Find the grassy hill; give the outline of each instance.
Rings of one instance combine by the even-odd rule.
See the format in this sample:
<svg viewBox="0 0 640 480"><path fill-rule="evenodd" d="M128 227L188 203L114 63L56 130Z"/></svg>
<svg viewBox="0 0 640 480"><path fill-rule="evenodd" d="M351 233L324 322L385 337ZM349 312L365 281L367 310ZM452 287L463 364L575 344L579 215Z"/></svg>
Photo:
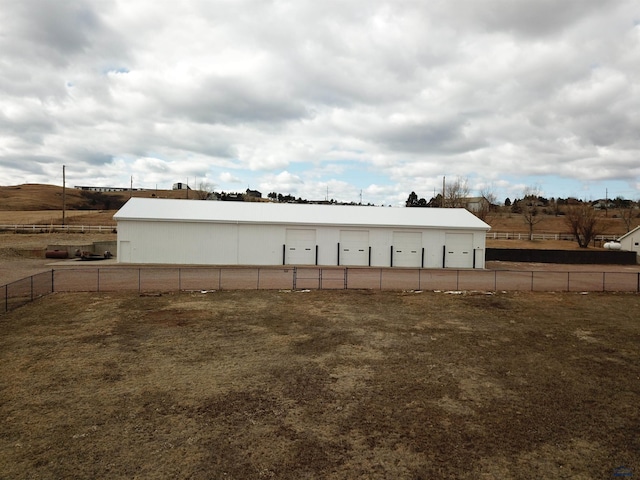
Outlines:
<svg viewBox="0 0 640 480"><path fill-rule="evenodd" d="M0 211L62 210L63 206L63 188L59 186L40 184L25 184L14 186L0 186ZM188 192L184 190L138 190L122 192L98 192L86 191L67 187L65 193L66 210L117 210L132 196L138 197L181 198L186 198ZM196 192L190 190L189 194L192 199Z"/></svg>
<svg viewBox="0 0 640 480"><path fill-rule="evenodd" d="M66 188L65 197L67 214L66 223L70 224L101 225L113 225L112 215L131 197L184 198L196 198L199 192L180 190L135 190L131 192L97 192L85 191L73 188ZM0 224L2 219L7 223L42 223L36 221L30 222L19 220L28 216L18 212L50 211L43 223L61 223L62 197L63 190L61 186L37 184L25 184L16 186L0 186ZM508 212L504 211L493 214L486 220L491 226L493 232L528 233L528 226L521 215ZM568 229L563 216L548 215L544 214L534 229L534 233L567 233ZM623 235L627 230L618 213L610 209L607 213L601 212L606 235ZM85 211L85 213L68 214L72 211ZM9 220L12 215L16 220ZM640 224L639 218L636 224Z"/></svg>

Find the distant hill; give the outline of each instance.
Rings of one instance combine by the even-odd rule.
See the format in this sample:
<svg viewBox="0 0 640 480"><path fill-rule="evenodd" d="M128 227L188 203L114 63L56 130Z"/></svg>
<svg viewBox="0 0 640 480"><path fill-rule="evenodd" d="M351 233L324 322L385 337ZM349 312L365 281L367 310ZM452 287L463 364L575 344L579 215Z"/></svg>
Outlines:
<svg viewBox="0 0 640 480"><path fill-rule="evenodd" d="M0 186L0 211L63 210L63 188L59 186L42 184L25 184L14 186ZM181 198L186 198L188 190L139 190L120 192L94 192L67 187L65 193L66 210L117 210L132 196L138 197ZM194 198L197 192L189 191L190 198Z"/></svg>

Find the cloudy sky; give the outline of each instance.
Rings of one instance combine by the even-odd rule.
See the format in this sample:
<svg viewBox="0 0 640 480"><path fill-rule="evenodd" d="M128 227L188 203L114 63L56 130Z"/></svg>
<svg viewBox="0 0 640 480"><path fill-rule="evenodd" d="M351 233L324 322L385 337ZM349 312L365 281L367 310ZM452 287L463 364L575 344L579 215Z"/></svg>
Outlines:
<svg viewBox="0 0 640 480"><path fill-rule="evenodd" d="M501 199L518 197L526 186L538 187L546 197L571 196L587 199L608 197L640 198L640 7L637 0L321 0L59 0L0 0L0 185L43 183L62 185L62 165L66 165L66 185L127 186L164 189L179 181L226 191L243 191L249 188L303 197L391 205L403 204L411 190L428 199L442 188L442 179L467 178L474 194L487 186Z"/></svg>

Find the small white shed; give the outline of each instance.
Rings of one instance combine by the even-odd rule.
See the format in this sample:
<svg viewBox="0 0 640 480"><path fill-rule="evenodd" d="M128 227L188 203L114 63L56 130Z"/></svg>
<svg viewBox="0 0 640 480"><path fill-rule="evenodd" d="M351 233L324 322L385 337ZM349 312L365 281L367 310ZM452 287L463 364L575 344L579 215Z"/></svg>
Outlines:
<svg viewBox="0 0 640 480"><path fill-rule="evenodd" d="M430 268L484 268L486 233L491 227L464 209L410 208L300 204L279 204L263 202L210 202L194 200L131 198L116 214L118 237L118 261L122 263L189 264L208 265L295 265L405 267Z"/></svg>
<svg viewBox="0 0 640 480"><path fill-rule="evenodd" d="M640 225L634 229L630 231L618 239L618 241L621 245L621 249L627 251L634 251L639 258L640 256Z"/></svg>

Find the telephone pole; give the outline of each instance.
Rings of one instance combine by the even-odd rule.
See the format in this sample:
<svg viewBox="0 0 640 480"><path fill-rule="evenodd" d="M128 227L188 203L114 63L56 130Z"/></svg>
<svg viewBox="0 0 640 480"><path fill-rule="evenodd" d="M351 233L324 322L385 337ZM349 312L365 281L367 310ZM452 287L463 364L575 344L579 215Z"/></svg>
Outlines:
<svg viewBox="0 0 640 480"><path fill-rule="evenodd" d="M441 207L445 207L445 190L446 192L445 183L445 176L443 176L442 191L442 196Z"/></svg>
<svg viewBox="0 0 640 480"><path fill-rule="evenodd" d="M62 223L63 227L65 225L66 203L66 186L65 169L65 165L63 165L63 181L62 202Z"/></svg>

